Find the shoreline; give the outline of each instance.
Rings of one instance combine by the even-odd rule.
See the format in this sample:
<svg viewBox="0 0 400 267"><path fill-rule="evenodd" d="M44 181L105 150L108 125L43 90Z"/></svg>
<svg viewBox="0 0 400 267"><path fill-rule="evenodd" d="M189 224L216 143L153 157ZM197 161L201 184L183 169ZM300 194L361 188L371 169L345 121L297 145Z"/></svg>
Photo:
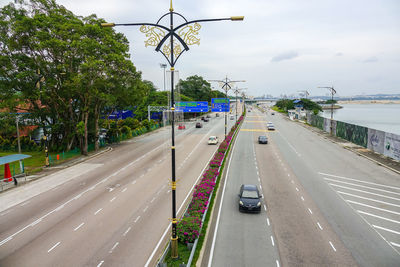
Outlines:
<svg viewBox="0 0 400 267"><path fill-rule="evenodd" d="M340 100L336 103L340 105L341 104L400 104L400 100Z"/></svg>

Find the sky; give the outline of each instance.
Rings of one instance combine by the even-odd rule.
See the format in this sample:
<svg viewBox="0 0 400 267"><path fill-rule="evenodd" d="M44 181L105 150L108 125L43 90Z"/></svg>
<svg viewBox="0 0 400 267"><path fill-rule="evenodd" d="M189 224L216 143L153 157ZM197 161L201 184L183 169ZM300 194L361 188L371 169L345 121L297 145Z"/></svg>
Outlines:
<svg viewBox="0 0 400 267"><path fill-rule="evenodd" d="M269 94L274 96L291 95L297 96L306 89L311 96L328 95L330 91L317 87L334 86L338 96L345 96L369 94L400 94L400 0L394 0L211 0L173 0L174 11L180 13L188 20L237 16L245 16L244 21L202 22L199 33L200 45L191 45L189 51L184 52L177 62L175 69L179 71L179 78L183 79L196 74L207 80L221 80L227 77L231 80L246 80L235 85L239 88L246 88L246 94L250 96L260 96ZM169 11L170 0L58 0L57 2L81 17L95 14L109 22L120 23L132 23L141 22L156 23L159 18ZM151 46L145 47L146 36L139 31L139 27L127 27L121 26L113 29L126 35L130 43L131 58L137 69L142 72L142 78L151 81L163 91L163 71L159 63L167 63L161 53L155 51ZM0 0L0 8L6 4L11 0ZM219 89L218 83L212 83L213 89ZM176 19L176 25L181 24L182 20Z"/></svg>

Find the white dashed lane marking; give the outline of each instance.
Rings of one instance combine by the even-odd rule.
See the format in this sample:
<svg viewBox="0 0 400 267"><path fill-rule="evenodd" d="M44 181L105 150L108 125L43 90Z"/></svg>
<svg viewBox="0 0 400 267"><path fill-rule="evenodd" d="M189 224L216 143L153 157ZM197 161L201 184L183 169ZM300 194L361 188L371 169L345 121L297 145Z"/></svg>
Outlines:
<svg viewBox="0 0 400 267"><path fill-rule="evenodd" d="M48 254L50 252L57 247L60 243L59 241L58 243L57 243L52 247L48 250Z"/></svg>
<svg viewBox="0 0 400 267"><path fill-rule="evenodd" d="M74 231L76 231L85 224L84 223L83 221L81 224L74 229Z"/></svg>
<svg viewBox="0 0 400 267"><path fill-rule="evenodd" d="M95 215L96 215L103 209L101 208L97 210L94 214Z"/></svg>

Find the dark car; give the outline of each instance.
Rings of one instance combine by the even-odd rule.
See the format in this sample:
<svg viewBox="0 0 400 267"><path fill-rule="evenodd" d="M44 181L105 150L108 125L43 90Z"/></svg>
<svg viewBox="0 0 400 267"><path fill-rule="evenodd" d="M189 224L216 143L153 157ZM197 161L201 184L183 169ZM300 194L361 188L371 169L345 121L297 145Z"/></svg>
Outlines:
<svg viewBox="0 0 400 267"><path fill-rule="evenodd" d="M273 113L272 111L271 115L275 115L274 111Z"/></svg>
<svg viewBox="0 0 400 267"><path fill-rule="evenodd" d="M208 114L207 113L206 118L211 118L211 116L212 115Z"/></svg>
<svg viewBox="0 0 400 267"><path fill-rule="evenodd" d="M258 189L256 185L252 185L246 184L247 185L243 185L240 187L239 198L239 211L257 212L261 212L261 196Z"/></svg>
<svg viewBox="0 0 400 267"><path fill-rule="evenodd" d="M205 117L203 116L202 115L201 120L203 120L204 122Z"/></svg>
<svg viewBox="0 0 400 267"><path fill-rule="evenodd" d="M199 122L196 123L196 128L202 128L202 124Z"/></svg>
<svg viewBox="0 0 400 267"><path fill-rule="evenodd" d="M267 136L259 136L258 139L258 143L261 144L268 144L268 140Z"/></svg>
<svg viewBox="0 0 400 267"><path fill-rule="evenodd" d="M203 121L206 122L210 121L209 120L206 116Z"/></svg>
<svg viewBox="0 0 400 267"><path fill-rule="evenodd" d="M219 117L220 116L219 113L216 113L216 117Z"/></svg>

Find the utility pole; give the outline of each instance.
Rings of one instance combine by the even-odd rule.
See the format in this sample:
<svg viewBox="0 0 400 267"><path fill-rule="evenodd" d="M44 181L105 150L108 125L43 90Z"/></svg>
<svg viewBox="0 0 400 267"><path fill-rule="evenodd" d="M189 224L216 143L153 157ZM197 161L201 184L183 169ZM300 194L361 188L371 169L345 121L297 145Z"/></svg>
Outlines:
<svg viewBox="0 0 400 267"><path fill-rule="evenodd" d="M330 90L331 94L331 111L330 128L330 135L333 135L333 95L336 94L336 90L335 90L332 85L332 87L317 87L320 88L324 88Z"/></svg>

